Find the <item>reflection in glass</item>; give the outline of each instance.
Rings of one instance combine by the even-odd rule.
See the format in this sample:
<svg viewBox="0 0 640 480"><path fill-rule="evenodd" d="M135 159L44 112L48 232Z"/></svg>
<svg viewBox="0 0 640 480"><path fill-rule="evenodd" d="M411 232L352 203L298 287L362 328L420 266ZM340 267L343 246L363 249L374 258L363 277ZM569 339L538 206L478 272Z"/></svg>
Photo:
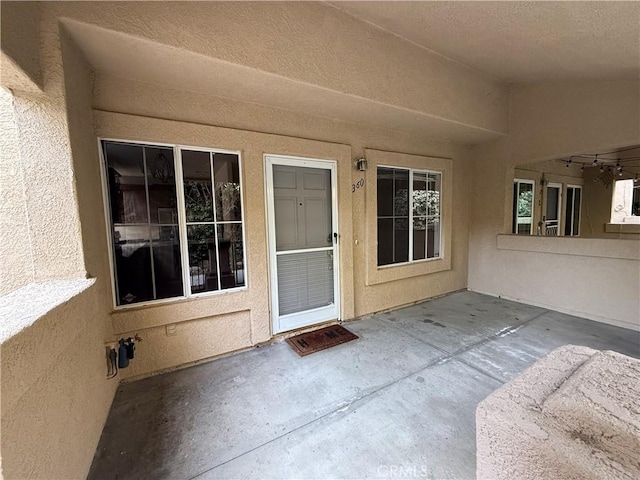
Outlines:
<svg viewBox="0 0 640 480"><path fill-rule="evenodd" d="M183 293L183 286L181 270L181 259L179 234L177 225L167 226L152 227L152 241L154 264L154 270L156 294L157 299L181 296Z"/></svg>
<svg viewBox="0 0 640 480"><path fill-rule="evenodd" d="M183 295L177 212L176 183L173 150L169 148L104 141L103 146L108 171L109 193L114 240L114 256L116 275L116 296L118 305L133 304L163 298Z"/></svg>
<svg viewBox="0 0 640 480"><path fill-rule="evenodd" d="M237 155L233 154L214 153L214 175L216 198L216 213L218 222L225 221L241 221L240 173L239 172L239 159Z"/></svg>
<svg viewBox="0 0 640 480"><path fill-rule="evenodd" d="M182 296L185 292L180 235L176 182L181 181L183 186L186 215L190 288L193 293L245 286L244 246L242 239L242 223L239 156L235 154L215 154L205 151L181 150L182 177L175 170L174 148L160 146L101 141L108 175L108 188L113 234L115 281L117 305L133 304L152 300Z"/></svg>
<svg viewBox="0 0 640 480"><path fill-rule="evenodd" d="M413 222L413 260L418 260L425 259L426 249L426 217L414 217Z"/></svg>
<svg viewBox="0 0 640 480"><path fill-rule="evenodd" d="M440 200L441 178L441 174L429 174L428 177L429 178L427 195L425 201L427 205L427 214L432 216L436 215L440 215Z"/></svg>
<svg viewBox="0 0 640 480"><path fill-rule="evenodd" d="M427 174L425 173L415 172L413 176L413 216L423 216L427 214L427 199L428 195L427 188Z"/></svg>
<svg viewBox="0 0 640 480"><path fill-rule="evenodd" d="M104 152L107 164L111 213L111 217L114 224L148 223L148 218L145 181L144 153L142 146L108 142L104 142Z"/></svg>
<svg viewBox="0 0 640 480"><path fill-rule="evenodd" d="M393 260L393 239L394 235L393 230L393 218L378 218L378 266L386 265L394 263Z"/></svg>
<svg viewBox="0 0 640 480"><path fill-rule="evenodd" d="M394 263L398 263L407 262L409 259L409 251L408 244L409 240L408 223L408 218L395 219L394 226Z"/></svg>
<svg viewBox="0 0 640 480"><path fill-rule="evenodd" d="M149 231L148 226L128 226L120 225L114 227L114 236L115 264L117 287L117 305L124 305L153 300L154 296L152 276Z"/></svg>
<svg viewBox="0 0 640 480"><path fill-rule="evenodd" d="M518 202L517 209L518 217L532 217L532 196L533 190L532 185L523 183L519 185Z"/></svg>
<svg viewBox="0 0 640 480"><path fill-rule="evenodd" d="M393 169L379 167L377 170L377 217L384 217L393 216L394 191L393 174Z"/></svg>
<svg viewBox="0 0 640 480"><path fill-rule="evenodd" d="M177 224L177 208L176 185L174 166L173 150L169 148L148 147L144 147L147 177L146 176L149 199L150 223L155 224Z"/></svg>
<svg viewBox="0 0 640 480"><path fill-rule="evenodd" d="M440 228L440 217L430 217L427 222L427 258L436 258L440 256L440 243L441 239Z"/></svg>
<svg viewBox="0 0 640 480"><path fill-rule="evenodd" d="M192 293L232 288L245 285L244 260L244 247L242 239L242 224L239 157L235 154L213 153L188 150L182 150L185 202L187 222L188 250L190 266L190 286Z"/></svg>
<svg viewBox="0 0 640 480"><path fill-rule="evenodd" d="M523 181L516 179L514 183L513 212L513 232L517 234L524 234L528 235L532 233L533 213L533 184L528 182Z"/></svg>
<svg viewBox="0 0 640 480"><path fill-rule="evenodd" d="M213 193L211 175L211 166L210 162L211 155L209 152L181 150L184 185L184 190L186 217L187 222L211 222L214 220L213 211Z"/></svg>
<svg viewBox="0 0 640 480"><path fill-rule="evenodd" d="M218 245L221 288L223 289L239 287L245 285L244 272L243 243L242 226L240 223L218 225Z"/></svg>
<svg viewBox="0 0 640 480"><path fill-rule="evenodd" d="M394 171L394 215L397 216L408 217L409 213L408 203L409 201L408 191L409 187L409 170L395 169Z"/></svg>
<svg viewBox="0 0 640 480"><path fill-rule="evenodd" d="M377 171L378 227L378 266L440 257L440 193L442 174L403 169L385 168L380 167ZM409 200L411 200L411 210L409 210ZM412 247L410 252L410 239Z"/></svg>
<svg viewBox="0 0 640 480"><path fill-rule="evenodd" d="M217 251L215 239L215 229L214 225L191 225L187 227L187 233L189 257L190 286L192 293L196 293L208 291L214 291L219 289L217 267Z"/></svg>

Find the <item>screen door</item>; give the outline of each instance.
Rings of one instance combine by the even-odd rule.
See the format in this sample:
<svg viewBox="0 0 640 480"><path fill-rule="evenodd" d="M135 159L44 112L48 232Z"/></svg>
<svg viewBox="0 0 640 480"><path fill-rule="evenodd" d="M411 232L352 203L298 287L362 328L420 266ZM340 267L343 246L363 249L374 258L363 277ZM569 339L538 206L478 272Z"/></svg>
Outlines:
<svg viewBox="0 0 640 480"><path fill-rule="evenodd" d="M274 333L292 330L338 318L338 276L335 189L335 162L284 157L266 156L269 234L269 245L272 311Z"/></svg>

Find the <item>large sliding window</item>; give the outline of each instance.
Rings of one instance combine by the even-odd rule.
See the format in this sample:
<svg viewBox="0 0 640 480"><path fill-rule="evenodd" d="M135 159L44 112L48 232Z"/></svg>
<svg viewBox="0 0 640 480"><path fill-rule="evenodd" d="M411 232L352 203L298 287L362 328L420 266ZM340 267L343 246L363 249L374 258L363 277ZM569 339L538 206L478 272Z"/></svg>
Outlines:
<svg viewBox="0 0 640 480"><path fill-rule="evenodd" d="M440 200L442 173L392 167L377 167L377 198L378 266L413 262L427 259L440 258L441 228L441 219Z"/></svg>
<svg viewBox="0 0 640 480"><path fill-rule="evenodd" d="M102 140L102 150L105 164L108 213L111 241L115 299L116 306L145 303L164 299L186 297L200 293L237 288L245 285L245 272L240 169L240 159L238 153Z"/></svg>

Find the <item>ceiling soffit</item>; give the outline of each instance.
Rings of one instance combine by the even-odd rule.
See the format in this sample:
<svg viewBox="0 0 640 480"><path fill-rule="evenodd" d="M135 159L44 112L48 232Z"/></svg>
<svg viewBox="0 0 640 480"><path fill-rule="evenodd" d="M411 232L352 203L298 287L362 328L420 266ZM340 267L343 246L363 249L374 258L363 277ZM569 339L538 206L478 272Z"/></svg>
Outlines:
<svg viewBox="0 0 640 480"><path fill-rule="evenodd" d="M172 88L269 106L338 120L381 128L403 131L414 134L464 144L474 144L501 137L504 133L435 116L428 113L336 91L233 63L78 21L65 19L64 24L71 37L81 50L94 70L146 83L159 84Z"/></svg>

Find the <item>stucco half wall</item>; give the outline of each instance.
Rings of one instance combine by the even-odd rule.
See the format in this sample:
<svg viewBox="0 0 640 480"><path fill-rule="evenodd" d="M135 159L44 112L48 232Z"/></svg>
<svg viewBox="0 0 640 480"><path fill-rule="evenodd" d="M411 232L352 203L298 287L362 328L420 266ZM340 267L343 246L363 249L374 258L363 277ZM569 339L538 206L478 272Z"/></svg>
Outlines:
<svg viewBox="0 0 640 480"><path fill-rule="evenodd" d="M3 320L1 354L1 386L2 468L5 479L23 479L84 478L89 470L118 382L106 379L106 358L103 340L110 337L109 315L101 307L103 295L93 279L77 279L30 284L0 299L0 316Z"/></svg>
<svg viewBox="0 0 640 480"><path fill-rule="evenodd" d="M472 213L470 217L469 264L469 288L476 291L504 297L607 323L633 329L640 329L640 239L519 237L510 238L514 172L520 165L591 152L608 152L620 147L640 145L640 82L561 82L543 85L516 87L512 93L510 106L512 131L508 138L474 147Z"/></svg>

